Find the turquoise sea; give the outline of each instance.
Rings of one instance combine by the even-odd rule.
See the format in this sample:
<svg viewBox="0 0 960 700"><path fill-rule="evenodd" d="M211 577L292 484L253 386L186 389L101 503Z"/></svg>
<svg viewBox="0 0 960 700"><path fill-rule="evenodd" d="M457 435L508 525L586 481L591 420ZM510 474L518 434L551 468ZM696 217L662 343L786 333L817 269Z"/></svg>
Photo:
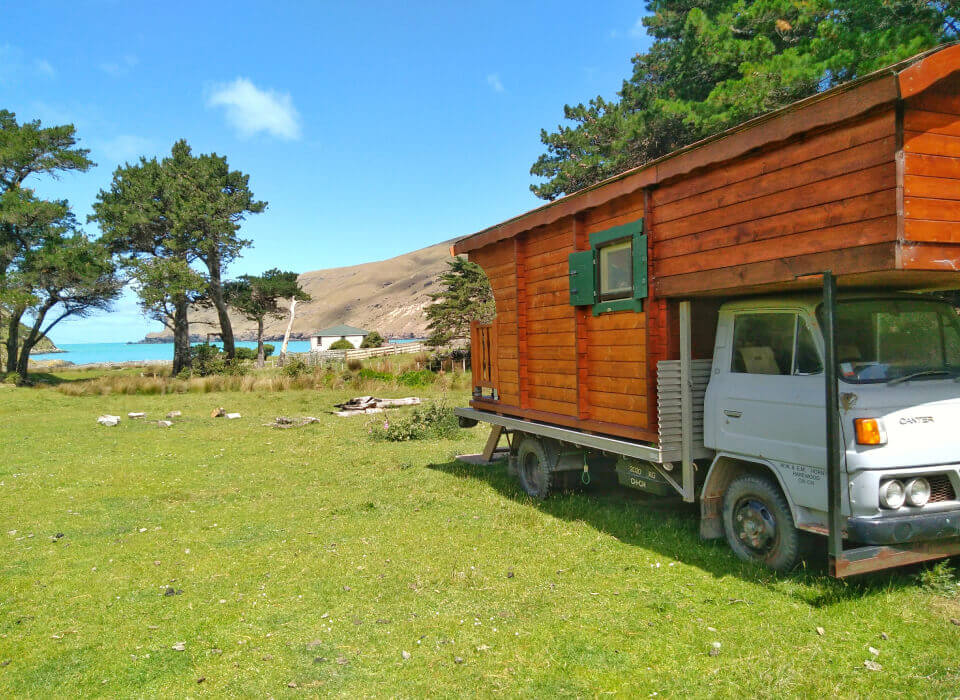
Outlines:
<svg viewBox="0 0 960 700"><path fill-rule="evenodd" d="M171 361L173 357L173 343L141 344L113 343L81 343L77 344L65 343L57 346L66 352L56 353L33 354L30 359L39 360L64 360L78 365L83 364L109 362L166 361ZM310 342L300 340L288 342L288 352L293 353L309 352ZM238 341L237 346L256 348L256 342ZM275 355L279 352L280 342L267 341L275 347ZM401 340L392 342L409 342Z"/></svg>

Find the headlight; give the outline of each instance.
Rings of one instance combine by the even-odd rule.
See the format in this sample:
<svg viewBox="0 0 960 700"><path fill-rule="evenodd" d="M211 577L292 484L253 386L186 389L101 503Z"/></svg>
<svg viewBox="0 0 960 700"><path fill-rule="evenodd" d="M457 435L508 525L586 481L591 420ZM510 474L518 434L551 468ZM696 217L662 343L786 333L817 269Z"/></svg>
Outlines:
<svg viewBox="0 0 960 700"><path fill-rule="evenodd" d="M906 501L910 506L920 507L924 506L929 500L931 493L931 488L927 479L921 477L909 480L905 486Z"/></svg>
<svg viewBox="0 0 960 700"><path fill-rule="evenodd" d="M882 507L890 509L898 509L904 504L905 498L905 491L903 483L896 479L883 482L880 484L879 493L880 503Z"/></svg>

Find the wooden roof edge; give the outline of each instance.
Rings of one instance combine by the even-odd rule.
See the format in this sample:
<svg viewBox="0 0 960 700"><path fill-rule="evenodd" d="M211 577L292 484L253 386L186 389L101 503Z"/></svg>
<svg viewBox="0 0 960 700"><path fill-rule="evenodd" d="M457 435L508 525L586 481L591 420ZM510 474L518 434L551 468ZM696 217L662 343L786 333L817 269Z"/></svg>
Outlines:
<svg viewBox="0 0 960 700"><path fill-rule="evenodd" d="M732 159L748 152L830 124L844 121L881 106L920 93L955 71L960 71L960 43L935 48L828 90L808 97L667 154L645 164L624 172L461 239L454 246L456 254L462 254L605 203L616 198L708 165ZM821 106L819 113L807 113L814 106ZM756 128L767 124L766 130Z"/></svg>

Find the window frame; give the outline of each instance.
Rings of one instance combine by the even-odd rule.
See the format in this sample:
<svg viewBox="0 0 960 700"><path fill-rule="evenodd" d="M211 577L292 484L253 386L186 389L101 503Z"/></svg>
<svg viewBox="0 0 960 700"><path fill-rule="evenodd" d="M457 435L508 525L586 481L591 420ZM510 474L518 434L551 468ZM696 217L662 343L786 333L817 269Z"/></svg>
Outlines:
<svg viewBox="0 0 960 700"><path fill-rule="evenodd" d="M576 306L591 306L594 317L603 313L629 310L638 312L643 310L643 301L648 295L648 263L647 237L644 233L644 219L638 220L589 234L590 249L569 254L570 304ZM600 299L600 252L604 247L629 240L631 247L631 292L624 296L611 299ZM575 276L581 273L590 283L590 288L582 288L581 278Z"/></svg>
<svg viewBox="0 0 960 700"><path fill-rule="evenodd" d="M822 376L824 369L824 359L822 350L817 342L817 333L802 310L786 308L780 309L770 308L768 309L752 309L739 311L734 314L730 328L730 343L729 374L741 375L792 377L811 377ZM736 343L736 325L738 320L744 317L764 315L793 315L790 366L788 373L768 374L735 370L737 348ZM803 373L798 371L798 355L801 326L805 328L813 341L813 349L817 356L820 367L819 371L814 373Z"/></svg>

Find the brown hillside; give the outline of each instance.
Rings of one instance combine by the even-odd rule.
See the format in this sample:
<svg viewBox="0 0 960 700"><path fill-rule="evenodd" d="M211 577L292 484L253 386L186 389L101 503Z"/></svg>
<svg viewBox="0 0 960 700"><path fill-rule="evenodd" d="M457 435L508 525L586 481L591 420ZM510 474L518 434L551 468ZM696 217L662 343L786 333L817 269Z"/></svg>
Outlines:
<svg viewBox="0 0 960 700"><path fill-rule="evenodd" d="M423 308L431 302L427 295L433 291L437 276L447 267L452 241L447 241L387 260L351 266L303 273L299 278L301 284L312 297L312 301L298 304L292 338L307 338L314 330L338 324L346 324L378 332L387 337L425 337L427 333ZM194 309L190 316L191 334L198 336L218 330L215 311L206 309ZM256 324L231 313L235 335L241 340L255 340ZM281 339L288 321L284 318L267 318L264 335L269 339ZM169 331L148 334L147 340L168 340L172 337Z"/></svg>

